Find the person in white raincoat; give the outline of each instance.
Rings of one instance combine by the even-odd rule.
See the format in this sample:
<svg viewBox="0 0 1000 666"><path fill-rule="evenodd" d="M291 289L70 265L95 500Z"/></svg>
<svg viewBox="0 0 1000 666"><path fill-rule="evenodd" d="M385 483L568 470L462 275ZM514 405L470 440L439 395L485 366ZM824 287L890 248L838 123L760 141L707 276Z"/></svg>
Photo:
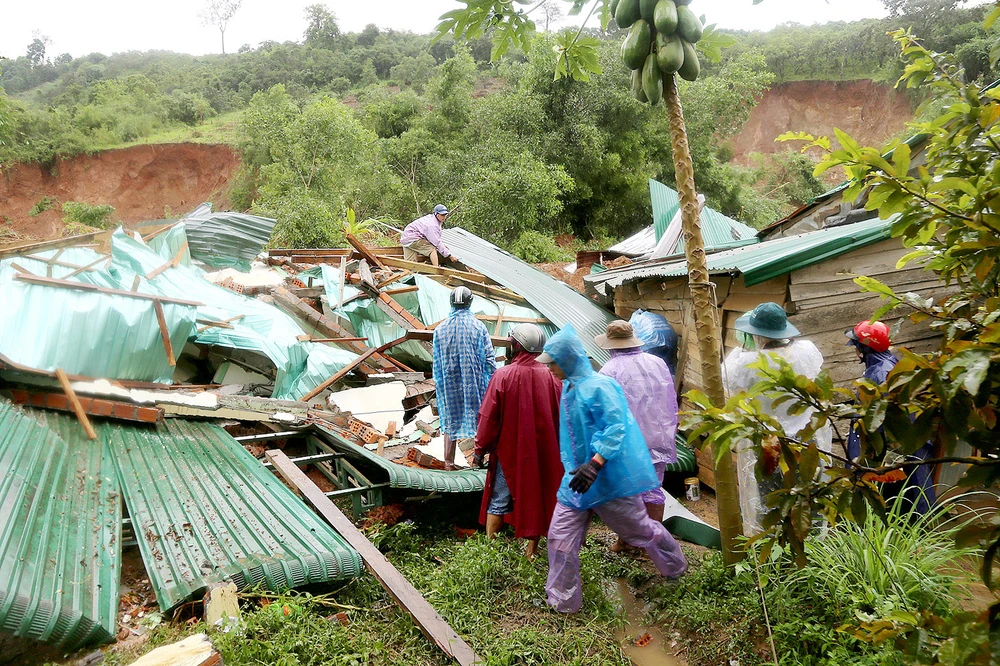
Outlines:
<svg viewBox="0 0 1000 666"><path fill-rule="evenodd" d="M727 394L730 396L749 389L762 379L757 368L749 367L761 358L773 356L780 357L790 364L796 372L813 380L820 374L824 360L822 355L812 342L799 338L800 332L788 321L784 309L776 303L766 302L736 320L735 328L744 334L744 346L733 349L725 359L723 371ZM743 440L737 444L737 467L744 532L748 537L762 531L762 519L767 510L764 497L782 485L780 468L769 476L758 481L755 474L757 456L748 440ZM761 409L772 416L783 426L786 435L795 436L809 421L813 411L809 409L794 415L789 413L787 403L775 407L767 396L760 396ZM815 439L819 450L830 453L832 445L832 431L828 426L818 432Z"/></svg>

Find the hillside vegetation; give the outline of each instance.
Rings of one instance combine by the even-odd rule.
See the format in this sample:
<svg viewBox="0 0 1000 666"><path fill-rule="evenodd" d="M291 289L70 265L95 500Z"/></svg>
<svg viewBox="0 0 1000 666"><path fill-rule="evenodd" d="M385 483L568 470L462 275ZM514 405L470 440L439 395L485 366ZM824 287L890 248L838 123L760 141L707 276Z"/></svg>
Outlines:
<svg viewBox="0 0 1000 666"><path fill-rule="evenodd" d="M58 157L151 141L216 140L238 147L244 159L229 196L235 207L279 218L276 244L320 245L338 242L348 208L362 217L406 222L441 200L456 210L454 221L511 248L528 232L550 238L564 232L585 240L623 236L649 223L647 178L674 181L666 118L662 108L646 108L632 99L618 53L619 34L600 34L602 72L589 83L552 80L554 54L549 36L537 39L529 53L512 55L491 66L489 39L463 44L369 26L359 33L341 33L333 13L319 5L307 8L303 41L242 46L234 55L198 57L162 52L47 57L43 40L31 44L26 55L0 65L0 165L34 161L55 167ZM759 98L772 82L799 79L892 78L899 66L886 30L915 20L907 17L812 27L786 26L767 33L737 33L738 43L698 81L682 87L698 185L712 207L756 226L768 223L823 189L812 177L809 158L788 151L733 165L729 139L739 131ZM981 8L951 11L948 21L933 21L931 39L943 49L959 44L970 76L989 77Z"/></svg>

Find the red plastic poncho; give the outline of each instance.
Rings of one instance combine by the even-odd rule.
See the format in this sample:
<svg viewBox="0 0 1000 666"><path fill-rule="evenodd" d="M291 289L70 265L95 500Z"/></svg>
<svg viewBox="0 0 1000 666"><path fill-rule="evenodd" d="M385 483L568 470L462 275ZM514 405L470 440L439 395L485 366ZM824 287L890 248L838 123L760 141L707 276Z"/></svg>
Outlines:
<svg viewBox="0 0 1000 666"><path fill-rule="evenodd" d="M558 425L561 384L546 367L534 361L537 355L521 352L514 359L511 364L497 370L490 382L479 413L476 452L492 454L480 512L480 522L485 524L497 461L501 464L514 501L513 513L506 514L505 522L513 524L516 538L537 538L547 533L556 502L556 494L563 476L563 469L559 454Z"/></svg>

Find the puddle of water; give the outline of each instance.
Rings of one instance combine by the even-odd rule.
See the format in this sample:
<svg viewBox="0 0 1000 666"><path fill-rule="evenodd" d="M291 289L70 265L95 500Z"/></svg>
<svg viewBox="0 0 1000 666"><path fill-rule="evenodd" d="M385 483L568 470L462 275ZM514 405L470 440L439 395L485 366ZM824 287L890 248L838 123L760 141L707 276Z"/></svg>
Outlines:
<svg viewBox="0 0 1000 666"><path fill-rule="evenodd" d="M632 592L626 580L621 578L616 581L618 591L627 620L625 625L618 635L623 651L635 666L683 666L684 662L673 656L672 652L678 648L671 647L671 641L667 640L660 628L646 622L643 603L638 600Z"/></svg>

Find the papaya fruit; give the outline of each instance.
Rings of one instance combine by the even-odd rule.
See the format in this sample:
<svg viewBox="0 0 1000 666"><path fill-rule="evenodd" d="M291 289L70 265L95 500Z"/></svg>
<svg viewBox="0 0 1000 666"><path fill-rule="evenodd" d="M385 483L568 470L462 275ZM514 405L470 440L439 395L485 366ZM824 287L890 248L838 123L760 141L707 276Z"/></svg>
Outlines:
<svg viewBox="0 0 1000 666"><path fill-rule="evenodd" d="M640 17L651 25L653 24L654 10L658 0L640 0Z"/></svg>
<svg viewBox="0 0 1000 666"><path fill-rule="evenodd" d="M634 96L641 102L646 103L648 100L645 94L642 83L642 69L633 69L631 77L633 92Z"/></svg>
<svg viewBox="0 0 1000 666"><path fill-rule="evenodd" d="M615 19L620 28L630 28L636 21L640 19L640 9L639 0L620 0L615 10Z"/></svg>
<svg viewBox="0 0 1000 666"><path fill-rule="evenodd" d="M684 54L684 61L678 72L683 79L690 81L695 81L698 77L700 73L700 62L694 46L689 42L682 40L682 46Z"/></svg>
<svg viewBox="0 0 1000 666"><path fill-rule="evenodd" d="M659 69L663 72L673 73L679 70L683 64L684 60L684 53L682 41L677 35L665 35L660 32L657 36L657 62Z"/></svg>
<svg viewBox="0 0 1000 666"><path fill-rule="evenodd" d="M621 52L624 63L631 69L641 69L650 51L651 41L651 33L647 22L640 19L633 23L623 43ZM624 2L628 0L620 0Z"/></svg>
<svg viewBox="0 0 1000 666"><path fill-rule="evenodd" d="M666 35L671 35L676 31L678 21L676 5L673 0L659 0L655 6L654 13L653 23L659 34Z"/></svg>
<svg viewBox="0 0 1000 666"><path fill-rule="evenodd" d="M643 90L650 104L655 106L662 98L663 85L660 71L657 62L657 58L655 54L650 54L647 58L642 70L641 78Z"/></svg>
<svg viewBox="0 0 1000 666"><path fill-rule="evenodd" d="M616 10L620 0L611 0L609 7L610 15L613 19L615 16Z"/></svg>
<svg viewBox="0 0 1000 666"><path fill-rule="evenodd" d="M677 7L677 20L678 18L676 33L685 40L693 44L701 39L703 32L703 26L700 20L689 7L683 6Z"/></svg>

